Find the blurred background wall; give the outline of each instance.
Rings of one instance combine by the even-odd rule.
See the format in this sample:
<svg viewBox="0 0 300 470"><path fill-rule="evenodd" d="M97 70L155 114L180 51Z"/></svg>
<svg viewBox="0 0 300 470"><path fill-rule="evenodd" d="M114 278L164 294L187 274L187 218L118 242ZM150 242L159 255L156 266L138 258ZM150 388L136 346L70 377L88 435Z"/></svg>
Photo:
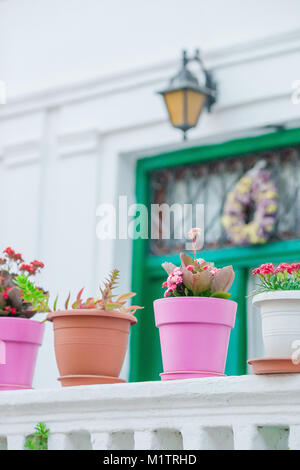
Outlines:
<svg viewBox="0 0 300 470"><path fill-rule="evenodd" d="M84 285L88 294L94 293L105 274L115 266L122 270L121 290L131 288L131 240L98 241L96 237L96 209L99 203L115 202L118 195L125 195L134 202L135 167L136 157L151 155L151 148L164 145L181 146L182 135L170 127L161 98L156 93L178 69L181 49L200 47L207 67L212 68L219 83L219 98L213 114L202 116L199 126L190 133L190 143L214 142L240 135L256 135L266 125L284 122L292 126L298 122L300 108L291 101L292 83L300 77L300 3L296 0L226 0L201 1L197 0L153 0L149 2L137 0L0 0L0 80L6 81L8 102L0 107L0 195L1 199L0 248L9 245L22 252L27 259L40 258L47 266L40 282L62 300L71 292L75 293ZM51 326L47 325L46 337L38 361L35 386L39 388L59 386L52 344Z"/></svg>

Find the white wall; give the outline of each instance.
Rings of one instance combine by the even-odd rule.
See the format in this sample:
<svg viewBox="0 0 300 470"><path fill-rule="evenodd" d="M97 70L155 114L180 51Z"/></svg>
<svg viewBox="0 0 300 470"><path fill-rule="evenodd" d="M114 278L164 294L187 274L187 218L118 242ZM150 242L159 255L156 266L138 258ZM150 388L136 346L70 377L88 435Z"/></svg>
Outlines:
<svg viewBox="0 0 300 470"><path fill-rule="evenodd" d="M174 57L183 46L200 46L205 50L279 33L299 27L299 2L295 0L247 0L242 2L238 0L205 0L153 0L151 2L144 0L7 0L1 2L1 17L0 21L2 73L9 84L12 95L38 89L92 76L115 72Z"/></svg>
<svg viewBox="0 0 300 470"><path fill-rule="evenodd" d="M190 133L190 145L261 132L260 127L271 123L286 122L295 126L300 116L300 107L292 104L290 98L293 81L300 78L300 5L298 1L238 0L187 1L169 0L151 2L132 0L1 0L0 5L0 78L7 82L8 102L0 107L0 163L2 214L0 221L0 246L13 245L29 258L41 258L47 265L42 281L55 296L58 291L63 300L70 289L74 294L84 285L89 294L94 293L104 275L114 266L121 268L123 289L130 287L131 241L96 241L96 206L102 202L113 202L120 193L134 199L135 158L152 154L149 148L166 145L181 146L181 135L169 126L160 97L155 94L178 68L178 58L182 47L201 47L207 64L212 68L219 83L219 99L212 115L202 115L199 127ZM36 387L55 387L57 374L51 339L51 325L48 325L47 335L39 360L35 382Z"/></svg>

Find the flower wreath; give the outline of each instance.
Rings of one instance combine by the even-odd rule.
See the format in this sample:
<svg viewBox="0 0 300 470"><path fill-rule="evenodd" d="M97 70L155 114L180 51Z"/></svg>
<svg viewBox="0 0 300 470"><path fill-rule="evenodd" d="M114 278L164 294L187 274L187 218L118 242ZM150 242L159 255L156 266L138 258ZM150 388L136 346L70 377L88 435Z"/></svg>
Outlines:
<svg viewBox="0 0 300 470"><path fill-rule="evenodd" d="M278 208L278 193L275 185L268 171L262 170L266 162L259 162L254 168L245 174L238 182L232 191L227 194L222 220L223 225L229 237L235 245L240 245L266 243L274 231ZM253 218L249 223L246 223L247 217L247 212L251 206L255 207Z"/></svg>

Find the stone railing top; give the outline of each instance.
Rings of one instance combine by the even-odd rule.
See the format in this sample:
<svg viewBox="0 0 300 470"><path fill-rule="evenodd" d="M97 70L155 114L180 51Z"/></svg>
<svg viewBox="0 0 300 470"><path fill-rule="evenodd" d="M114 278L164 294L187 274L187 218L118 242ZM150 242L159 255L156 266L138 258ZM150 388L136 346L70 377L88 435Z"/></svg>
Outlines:
<svg viewBox="0 0 300 470"><path fill-rule="evenodd" d="M29 409L32 413L41 408L59 412L63 409L75 409L80 412L76 406L80 405L81 410L92 410L97 403L97 410L107 410L111 407L115 410L144 409L149 403L156 408L162 408L173 403L182 408L188 407L192 404L198 407L221 407L225 405L254 404L273 404L277 403L283 406L291 403L300 405L300 376L296 374L257 376L253 375L194 379L159 382L161 381L118 384L112 384L75 387L67 387L59 389L22 390L18 391L0 391L0 423L4 415L22 413ZM285 399L288 394L289 400Z"/></svg>
<svg viewBox="0 0 300 470"><path fill-rule="evenodd" d="M31 433L34 425L40 421L45 422L53 435L64 435L82 433L92 435L99 434L129 433L133 434L171 430L176 433L187 433L188 428L193 435L198 428L206 429L233 429L271 428L285 432L292 427L299 430L299 447L300 445L300 375L259 376L248 376L217 378L207 378L162 382L151 382L73 387L51 390L0 391L0 439L12 435L26 436ZM244 435L236 430L236 436Z"/></svg>

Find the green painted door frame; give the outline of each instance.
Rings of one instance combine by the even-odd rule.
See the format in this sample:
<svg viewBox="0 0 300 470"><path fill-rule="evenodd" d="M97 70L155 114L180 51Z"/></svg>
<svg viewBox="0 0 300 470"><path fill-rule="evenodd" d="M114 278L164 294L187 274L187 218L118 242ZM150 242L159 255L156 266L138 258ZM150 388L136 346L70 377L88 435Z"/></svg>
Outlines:
<svg viewBox="0 0 300 470"><path fill-rule="evenodd" d="M159 380L159 374L162 370L159 340L158 332L154 324L154 317L152 303L154 299L162 296L161 284L165 276L160 264L166 260L178 264L178 253L164 256L148 256L148 240L140 238L133 241L133 249L132 290L137 293L135 304L144 305L145 309L137 312L138 323L132 330L130 341L130 381ZM231 263L236 271L236 276L232 291L232 298L238 302L238 310L236 326L231 335L226 373L230 375L238 375L246 373L247 346L246 315L246 294L248 269L254 266L267 261L273 262L292 261L300 257L300 239L294 240L274 242L258 246L234 247L211 250L201 252L201 257L214 262L220 267ZM136 202L149 206L149 172L158 169L232 157L237 155L242 156L250 153L266 151L272 149L300 144L300 129L290 129L268 134L261 136L235 140L215 145L199 146L170 152L139 160L136 169Z"/></svg>

